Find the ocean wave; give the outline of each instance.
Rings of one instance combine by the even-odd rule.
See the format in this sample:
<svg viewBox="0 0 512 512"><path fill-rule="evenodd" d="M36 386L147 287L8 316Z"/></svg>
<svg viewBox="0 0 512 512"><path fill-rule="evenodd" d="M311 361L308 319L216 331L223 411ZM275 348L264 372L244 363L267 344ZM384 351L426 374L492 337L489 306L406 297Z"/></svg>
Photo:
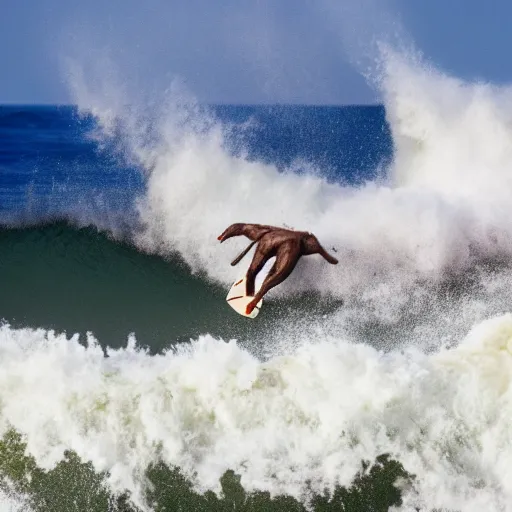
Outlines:
<svg viewBox="0 0 512 512"><path fill-rule="evenodd" d="M84 462L91 461L96 472L104 472L112 492L130 491L135 504L144 506L144 471L152 464L163 462L170 467L178 467L199 491L220 491L219 479L229 468L239 474L245 491L269 491L271 495L286 494L307 501L307 490L321 494L338 486L349 486L360 470L361 460L373 461L387 453L415 477L411 486L403 491L404 506L474 510L505 510L511 494L507 471L512 455L509 448L510 380L512 373L512 317L509 313L477 325L457 347L428 355L414 349L382 353L371 347L341 339L294 340L294 349L261 360L235 341L225 342L205 334L189 344L182 344L159 355L149 355L131 336L125 348L103 350L95 338L89 334L86 347L80 344L76 335L70 338L40 329L14 329L6 325L0 328L0 390L2 397L0 425L3 434L13 427L24 436L27 451L42 469L50 469L63 459L66 450L73 450Z"/></svg>
<svg viewBox="0 0 512 512"><path fill-rule="evenodd" d="M215 237L233 222L253 222L289 226L314 232L325 246L336 248L341 265L331 266L314 256L302 259L289 279L268 294L269 300L314 292L344 304L336 317L347 326L363 314L377 323L399 324L409 311L425 312L426 322L419 315L418 341L430 345L439 315L428 316L429 310L444 311L440 338L461 336L451 326L467 330L473 322L500 311L512 299L506 285L510 278L512 228L509 222L511 183L510 176L509 89L463 82L441 73L415 55L403 55L382 46L377 83L382 92L393 145L393 159L381 161L368 181L356 186L327 179L315 162L306 163L298 173L291 165L283 168L270 162L247 158L242 149L233 155L227 143L236 128L226 126L180 87L171 88L158 104L158 110L143 107L134 97L109 101L78 72L72 81L78 106L84 113L93 113L105 138L122 133L123 151L145 171L146 187L135 203L141 228L132 237L139 250L163 255L178 252L192 271L226 287L238 278L239 270L226 264L246 243L237 239L219 246ZM464 283L469 277L472 293L452 302L442 299L442 292L453 282ZM419 333L424 327L429 332L425 337Z"/></svg>
<svg viewBox="0 0 512 512"><path fill-rule="evenodd" d="M189 340L205 332L218 336L242 339L252 339L255 334L275 330L276 326L292 322L299 317L303 324L320 319L335 310L335 305L317 295L305 295L296 300L266 301L266 314L256 321L250 322L237 314L225 303L227 288L210 283L203 275L191 275L187 264L176 253L163 258L142 253L127 240L118 240L94 227L80 228L64 222L22 228L0 229L0 250L4 256L0 268L0 280L3 284L0 300L0 317L15 327L39 327L52 328L60 332L92 332L106 344L115 346L131 332L136 332L155 353L172 343Z"/></svg>

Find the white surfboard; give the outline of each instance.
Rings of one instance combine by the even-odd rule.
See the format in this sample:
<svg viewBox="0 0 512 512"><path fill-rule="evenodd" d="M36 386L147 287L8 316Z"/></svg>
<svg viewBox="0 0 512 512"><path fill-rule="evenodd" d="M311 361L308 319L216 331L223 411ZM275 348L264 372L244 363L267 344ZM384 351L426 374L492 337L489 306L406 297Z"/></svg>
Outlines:
<svg viewBox="0 0 512 512"><path fill-rule="evenodd" d="M257 316L262 305L263 300L260 300L250 315L246 315L246 306L252 301L254 297L246 295L246 277L242 278L237 280L232 286L226 298L226 300L231 307L238 313L243 316L254 319Z"/></svg>

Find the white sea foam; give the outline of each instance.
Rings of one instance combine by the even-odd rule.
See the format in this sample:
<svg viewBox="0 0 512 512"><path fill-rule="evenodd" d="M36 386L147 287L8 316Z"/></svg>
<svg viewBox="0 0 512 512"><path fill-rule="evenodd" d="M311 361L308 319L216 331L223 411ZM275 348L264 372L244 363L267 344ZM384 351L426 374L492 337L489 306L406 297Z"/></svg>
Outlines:
<svg viewBox="0 0 512 512"><path fill-rule="evenodd" d="M194 271L201 269L211 278L228 285L243 271L227 264L247 242L239 238L219 245L215 237L231 222L252 222L285 225L314 232L327 248L337 247L340 264L332 267L317 255L302 259L292 277L269 293L269 297L313 289L345 300L345 307L355 302L370 311L381 310L381 317L399 317L411 301L417 300L425 286L437 286L453 276L462 277L484 261L508 261L512 255L512 224L508 220L512 213L512 146L510 89L481 84L464 83L439 72L419 60L405 58L388 50L384 53L380 84L392 133L395 153L385 180L355 188L326 182L317 171L298 175L290 172L279 173L275 166L236 157L226 149L225 129L180 88L172 88L153 116L154 110L133 107L138 102L108 101L102 91L81 80L74 79L76 99L81 108L96 115L106 134L124 132L123 151L147 170L147 190L137 203L143 228L135 240L142 249L166 254L178 250ZM486 281L492 278L482 273L481 288L486 288L487 313L498 311L505 296L490 293ZM432 307L427 298L422 303L423 308ZM458 308L469 308L467 301Z"/></svg>
<svg viewBox="0 0 512 512"><path fill-rule="evenodd" d="M379 454L388 453L416 477L413 487L405 492L406 506L421 505L459 510L512 510L510 419L512 412L512 315L507 314L479 324L458 347L428 356L414 349L386 353L344 339L302 340L293 351L260 360L233 341L227 343L207 336L162 355L152 356L137 348L132 338L125 349L110 350L108 359L92 336L87 348L64 336L40 330L0 328L0 358L1 432L12 426L25 436L28 451L42 468L53 468L68 448L75 451L85 461L91 461L97 471L109 471L108 483L113 491L129 490L140 505L144 484L143 472L152 461L179 467L198 489L220 491L219 478L228 468L240 473L245 490L267 490L273 494L285 493L303 500L308 480L317 493L338 485L350 485L363 460L373 461Z"/></svg>
<svg viewBox="0 0 512 512"><path fill-rule="evenodd" d="M31 512L32 508L29 501L28 497L5 488L6 489L0 490L0 512Z"/></svg>

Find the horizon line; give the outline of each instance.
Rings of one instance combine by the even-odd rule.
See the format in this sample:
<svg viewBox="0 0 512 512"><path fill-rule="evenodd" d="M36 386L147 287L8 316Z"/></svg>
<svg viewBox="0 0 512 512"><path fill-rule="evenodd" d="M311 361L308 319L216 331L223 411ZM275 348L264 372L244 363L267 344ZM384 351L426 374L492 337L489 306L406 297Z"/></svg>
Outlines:
<svg viewBox="0 0 512 512"><path fill-rule="evenodd" d="M199 104L204 106L219 107L227 106L228 107L306 107L310 108L327 107L380 107L384 106L384 103L303 103L292 103L288 102L284 103L238 103L216 102L199 102ZM0 102L0 107L78 107L78 104L68 103L33 102Z"/></svg>

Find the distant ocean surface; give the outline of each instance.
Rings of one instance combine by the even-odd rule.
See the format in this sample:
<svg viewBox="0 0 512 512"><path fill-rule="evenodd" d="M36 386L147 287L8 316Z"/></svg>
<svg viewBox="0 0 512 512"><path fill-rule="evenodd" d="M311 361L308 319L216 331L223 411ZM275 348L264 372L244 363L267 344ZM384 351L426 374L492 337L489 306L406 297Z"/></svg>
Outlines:
<svg viewBox="0 0 512 512"><path fill-rule="evenodd" d="M171 97L158 107L110 106L89 99L74 106L0 106L0 454L1 510L66 511L264 511L511 510L512 326L512 136L507 92L469 84L463 87L442 74L404 65L393 67L383 85L383 106L203 106ZM237 238L220 245L216 238L233 221L284 225L314 232L325 247L335 250L341 264L332 267L316 256L304 257L291 277L267 296L257 320L239 317L224 301L230 284L244 273L250 254L235 268L229 263L247 242Z"/></svg>

